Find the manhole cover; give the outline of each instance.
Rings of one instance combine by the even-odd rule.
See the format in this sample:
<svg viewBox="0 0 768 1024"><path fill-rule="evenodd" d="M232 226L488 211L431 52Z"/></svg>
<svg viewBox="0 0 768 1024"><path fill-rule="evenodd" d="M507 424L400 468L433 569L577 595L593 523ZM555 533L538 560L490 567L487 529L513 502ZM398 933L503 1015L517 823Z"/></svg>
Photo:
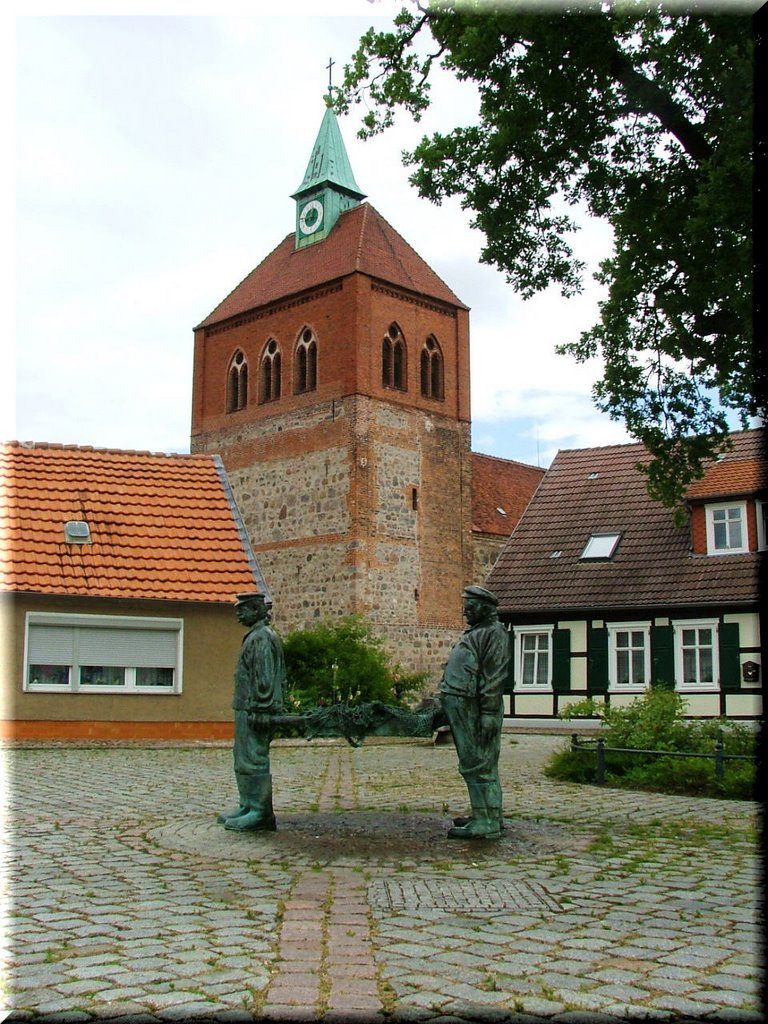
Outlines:
<svg viewBox="0 0 768 1024"><path fill-rule="evenodd" d="M374 908L398 911L408 911L420 909L438 909L482 913L497 912L510 910L521 911L558 911L562 909L553 897L540 885L523 881L508 881L497 879L489 879L480 881L444 878L430 879L378 879L372 882L368 891L369 901Z"/></svg>

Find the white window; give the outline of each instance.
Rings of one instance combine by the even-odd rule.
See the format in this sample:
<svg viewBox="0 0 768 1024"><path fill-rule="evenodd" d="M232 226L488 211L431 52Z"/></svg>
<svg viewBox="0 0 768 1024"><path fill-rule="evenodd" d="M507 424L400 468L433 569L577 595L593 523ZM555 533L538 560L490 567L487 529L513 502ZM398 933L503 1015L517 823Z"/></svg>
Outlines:
<svg viewBox="0 0 768 1024"><path fill-rule="evenodd" d="M676 681L678 689L717 690L719 685L718 620L691 621L682 620L673 623L675 634L675 651Z"/></svg>
<svg viewBox="0 0 768 1024"><path fill-rule="evenodd" d="M707 549L709 554L720 554L743 553L747 551L746 502L736 502L727 504L709 505L706 509Z"/></svg>
<svg viewBox="0 0 768 1024"><path fill-rule="evenodd" d="M594 533L590 537L581 554L580 558L583 560L609 560L614 554L621 537L621 533Z"/></svg>
<svg viewBox="0 0 768 1024"><path fill-rule="evenodd" d="M768 501L756 501L757 530L758 550L764 550L768 549Z"/></svg>
<svg viewBox="0 0 768 1024"><path fill-rule="evenodd" d="M521 690L550 691L552 687L552 626L539 626L515 629L515 667L516 689Z"/></svg>
<svg viewBox="0 0 768 1024"><path fill-rule="evenodd" d="M139 692L156 694L181 692L182 645L183 621L178 619L83 615L63 615L48 613L27 613L23 688L27 691L109 693Z"/></svg>
<svg viewBox="0 0 768 1024"><path fill-rule="evenodd" d="M609 688L624 691L640 691L650 686L650 623L618 623L608 625L609 657Z"/></svg>

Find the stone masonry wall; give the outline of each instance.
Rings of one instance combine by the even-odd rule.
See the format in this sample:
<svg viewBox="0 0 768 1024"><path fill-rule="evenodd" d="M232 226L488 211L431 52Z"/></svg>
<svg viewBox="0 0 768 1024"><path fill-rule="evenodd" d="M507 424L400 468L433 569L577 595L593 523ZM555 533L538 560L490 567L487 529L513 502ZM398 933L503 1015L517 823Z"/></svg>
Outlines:
<svg viewBox="0 0 768 1024"><path fill-rule="evenodd" d="M404 668L438 672L463 625L460 593L473 574L469 432L468 312L373 281L365 275L353 275L196 332L192 432L192 450L220 452L264 577L274 598L274 622L283 632L353 612L365 615ZM388 388L382 378L381 340L395 322L408 345L404 388ZM294 341L308 327L318 341L317 390L295 394ZM436 338L444 357L444 396L438 399L421 394L420 349L428 336ZM261 355L272 338L282 352L283 388L278 400L259 402L258 377ZM249 365L249 402L244 410L226 412L226 376L234 351L242 351Z"/></svg>
<svg viewBox="0 0 768 1024"><path fill-rule="evenodd" d="M475 532L473 536L473 562L474 566L473 581L482 585L507 543L508 537Z"/></svg>

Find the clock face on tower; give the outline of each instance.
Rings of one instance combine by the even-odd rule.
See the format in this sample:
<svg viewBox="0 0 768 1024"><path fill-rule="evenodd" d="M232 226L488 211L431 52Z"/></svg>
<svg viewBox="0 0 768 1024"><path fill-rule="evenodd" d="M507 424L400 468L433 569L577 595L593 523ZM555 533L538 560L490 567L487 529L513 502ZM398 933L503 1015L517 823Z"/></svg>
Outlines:
<svg viewBox="0 0 768 1024"><path fill-rule="evenodd" d="M301 209L299 217L299 228L303 236L308 236L316 232L320 227L323 221L324 211L322 203L317 199L313 199L306 203Z"/></svg>

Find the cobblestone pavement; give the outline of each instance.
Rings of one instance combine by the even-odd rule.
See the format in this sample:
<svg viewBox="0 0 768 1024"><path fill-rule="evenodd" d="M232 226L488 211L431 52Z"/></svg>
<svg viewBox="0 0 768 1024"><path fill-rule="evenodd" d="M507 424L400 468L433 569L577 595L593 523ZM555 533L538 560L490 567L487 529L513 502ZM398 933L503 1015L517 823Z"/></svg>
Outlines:
<svg viewBox="0 0 768 1024"><path fill-rule="evenodd" d="M500 842L447 840L451 815L466 811L465 794L452 747L416 742L370 742L355 750L342 742L279 742L272 747L277 833L229 833L214 821L216 813L236 800L229 748L31 747L6 750L8 817L3 862L8 896L3 1000L14 1020L220 1020L431 1021L563 1021L627 1019L760 1021L761 968L756 804L611 791L548 781L540 768L563 737L505 735L502 757L506 827Z"/></svg>

